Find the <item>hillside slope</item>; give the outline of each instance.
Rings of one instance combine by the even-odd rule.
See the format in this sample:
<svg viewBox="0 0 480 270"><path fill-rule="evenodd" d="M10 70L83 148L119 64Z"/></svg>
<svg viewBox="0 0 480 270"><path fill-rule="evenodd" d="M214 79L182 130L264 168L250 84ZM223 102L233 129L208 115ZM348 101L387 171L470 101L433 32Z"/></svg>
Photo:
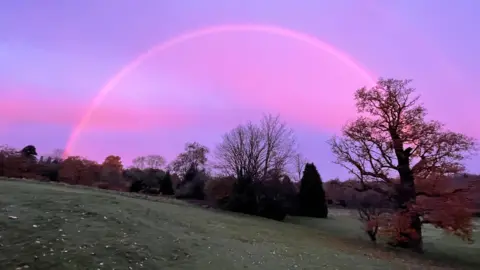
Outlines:
<svg viewBox="0 0 480 270"><path fill-rule="evenodd" d="M22 267L33 269L65 270L74 269L245 269L406 269L401 260L384 259L353 248L318 231L304 226L233 214L222 213L191 206L175 200L158 202L127 197L100 191L29 182L0 181L0 269L15 269ZM411 270L416 265L409 265Z"/></svg>

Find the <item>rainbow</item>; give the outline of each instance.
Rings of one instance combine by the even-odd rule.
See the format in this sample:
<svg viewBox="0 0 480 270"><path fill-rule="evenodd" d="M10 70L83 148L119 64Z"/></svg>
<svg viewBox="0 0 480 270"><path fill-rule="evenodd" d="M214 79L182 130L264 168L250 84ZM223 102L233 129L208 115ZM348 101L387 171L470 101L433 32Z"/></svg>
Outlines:
<svg viewBox="0 0 480 270"><path fill-rule="evenodd" d="M141 54L125 66L111 78L107 82L99 91L84 114L75 126L67 141L64 153L66 157L72 150L81 133L87 126L96 108L102 104L108 94L120 83L122 79L133 71L149 58L176 45L193 40L200 37L210 35L228 32L260 32L284 37L299 41L332 55L349 67L357 71L369 84L374 85L376 81L369 71L356 62L346 54L333 46L307 34L276 26L252 24L235 24L231 25L223 25L204 28L186 33L172 38L153 47Z"/></svg>

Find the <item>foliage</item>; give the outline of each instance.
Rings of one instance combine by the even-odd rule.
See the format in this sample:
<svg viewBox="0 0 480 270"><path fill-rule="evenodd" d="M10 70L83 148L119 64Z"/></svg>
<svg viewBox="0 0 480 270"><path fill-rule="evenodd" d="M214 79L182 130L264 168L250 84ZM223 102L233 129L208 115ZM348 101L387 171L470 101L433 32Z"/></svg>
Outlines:
<svg viewBox="0 0 480 270"><path fill-rule="evenodd" d="M237 179L231 176L226 177L210 178L205 185L204 192L208 200L218 205L219 206L223 206L226 202L232 193L234 185Z"/></svg>
<svg viewBox="0 0 480 270"><path fill-rule="evenodd" d="M166 195L174 195L174 191L172 182L172 178L170 172L167 172L163 178L161 179L160 186L159 190L161 194Z"/></svg>
<svg viewBox="0 0 480 270"><path fill-rule="evenodd" d="M336 162L344 167L357 178L361 185L360 190L374 190L386 196L395 200L397 211L391 224L394 231L399 231L395 240L397 246L407 247L419 251L423 249L421 233L422 224L420 211L411 211L413 205L417 205L418 192L415 185L415 178L431 179L432 174L439 174L444 176L463 171L462 161L475 147L475 141L470 137L444 129L443 125L436 121L429 121L425 120L426 110L418 101L419 97L414 95L415 89L410 86L411 80L380 79L375 87L369 89L363 88L357 90L355 97L358 110L362 115L344 127L342 137L333 137L330 142L333 152L337 158ZM387 189L371 186L371 182L382 181L387 184ZM446 200L450 196L451 190L443 190L441 194L436 194ZM399 180L395 181L398 176Z"/></svg>
<svg viewBox="0 0 480 270"><path fill-rule="evenodd" d="M190 168L187 171L184 176L184 180L180 183L175 192L177 198L202 200L205 198L204 187L205 189L205 184L208 180L208 176L206 174L204 170L199 171L196 166L192 164Z"/></svg>
<svg viewBox="0 0 480 270"><path fill-rule="evenodd" d="M185 146L184 152L178 155L175 160L173 160L169 166L169 170L181 176L184 176L188 170L192 167L197 171L204 170L207 162L207 154L209 153L209 149L205 146L202 145L197 142L187 143Z"/></svg>
<svg viewBox="0 0 480 270"><path fill-rule="evenodd" d="M287 191L285 192L283 183L278 179L270 179L262 181L254 181L248 178L243 179L237 179L234 183L230 193L227 197L222 197L219 201L223 209L230 211L259 216L280 221L285 219L291 205L288 200L289 199Z"/></svg>

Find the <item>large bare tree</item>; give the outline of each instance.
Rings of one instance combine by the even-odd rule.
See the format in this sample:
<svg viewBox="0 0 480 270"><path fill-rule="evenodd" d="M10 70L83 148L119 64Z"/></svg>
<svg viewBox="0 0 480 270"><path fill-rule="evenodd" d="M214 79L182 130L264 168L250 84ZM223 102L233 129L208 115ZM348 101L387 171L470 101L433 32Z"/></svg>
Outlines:
<svg viewBox="0 0 480 270"><path fill-rule="evenodd" d="M285 123L281 121L279 116L265 115L259 124L248 123L235 128L223 136L223 140L217 147L215 153L218 162L217 167L224 173L228 175L234 175L239 178L249 177L253 179L264 179L269 173L281 174L286 172L288 162L291 161L294 155L295 138L292 130Z"/></svg>
<svg viewBox="0 0 480 270"><path fill-rule="evenodd" d="M375 87L369 89L363 88L356 91L355 96L358 112L362 114L354 121L346 125L343 129L343 136L331 138L330 143L337 162L358 178L361 185L360 190L375 190L394 199L398 214L408 220L408 226L400 234L399 240L395 243L401 246L418 250L422 250L422 236L421 232L422 224L430 221L413 207L419 197L446 197L461 190L448 189L438 193L417 190L415 184L417 179L440 179L434 177L435 174L446 175L463 171L462 160L475 149L475 140L465 135L447 130L439 122L426 120L426 109L418 102L420 97L414 95L415 89L410 86L410 80L380 79ZM374 183L380 181L386 183L389 188L383 189Z"/></svg>

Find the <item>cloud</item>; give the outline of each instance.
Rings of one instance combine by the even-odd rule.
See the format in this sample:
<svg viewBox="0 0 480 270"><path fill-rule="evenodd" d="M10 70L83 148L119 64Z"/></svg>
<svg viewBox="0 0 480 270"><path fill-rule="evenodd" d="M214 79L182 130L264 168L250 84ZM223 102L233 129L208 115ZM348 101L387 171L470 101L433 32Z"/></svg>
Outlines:
<svg viewBox="0 0 480 270"><path fill-rule="evenodd" d="M27 124L29 123L51 125L74 126L88 107L87 103L66 98L61 95L52 94L48 96L40 96L26 92L19 91L7 93L0 101L0 124L7 127L16 124ZM143 108L140 106L133 106L127 102L120 103L114 104L106 104L101 106L95 111L91 120L86 128L91 130L129 131L144 130L160 126L172 128L188 124L194 114L190 112L171 107L161 107L155 110Z"/></svg>

